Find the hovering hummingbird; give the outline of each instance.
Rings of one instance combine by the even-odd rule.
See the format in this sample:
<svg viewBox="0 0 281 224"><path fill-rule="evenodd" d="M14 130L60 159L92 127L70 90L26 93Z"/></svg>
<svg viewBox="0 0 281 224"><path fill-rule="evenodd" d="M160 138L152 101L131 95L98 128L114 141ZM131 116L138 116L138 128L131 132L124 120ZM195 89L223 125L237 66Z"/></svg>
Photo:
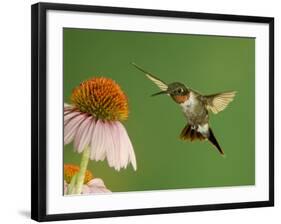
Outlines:
<svg viewBox="0 0 281 224"><path fill-rule="evenodd" d="M159 87L161 91L154 94L152 96L163 94L170 96L176 103L180 105L187 120L187 124L183 129L179 137L183 140L187 140L192 141L197 139L202 141L203 140L207 140L213 144L220 153L220 154L224 155L224 152L217 141L209 124L209 110L215 114L225 109L228 105L233 99L237 91L230 91L224 92L208 95L203 95L179 82L175 82L168 84L161 80L151 73L146 71L142 68L134 63L132 63L137 69L145 73L146 77L156 84Z"/></svg>

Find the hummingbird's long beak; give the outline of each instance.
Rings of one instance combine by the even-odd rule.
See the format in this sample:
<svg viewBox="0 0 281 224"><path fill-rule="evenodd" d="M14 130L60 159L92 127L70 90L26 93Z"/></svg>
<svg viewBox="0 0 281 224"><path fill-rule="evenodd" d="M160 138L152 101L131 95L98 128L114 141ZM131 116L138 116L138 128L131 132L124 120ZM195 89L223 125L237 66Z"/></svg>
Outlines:
<svg viewBox="0 0 281 224"><path fill-rule="evenodd" d="M155 96L164 94L168 94L168 93L167 89L166 91L157 92L157 93L151 95L151 96Z"/></svg>

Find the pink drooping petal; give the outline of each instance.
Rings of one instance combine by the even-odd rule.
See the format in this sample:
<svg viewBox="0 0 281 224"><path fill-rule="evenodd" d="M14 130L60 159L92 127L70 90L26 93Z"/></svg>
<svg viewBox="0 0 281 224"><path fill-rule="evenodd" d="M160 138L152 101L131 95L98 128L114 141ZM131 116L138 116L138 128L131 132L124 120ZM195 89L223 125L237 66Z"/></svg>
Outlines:
<svg viewBox="0 0 281 224"><path fill-rule="evenodd" d="M104 193L102 189L103 188L92 187L88 189L90 189L90 192L91 194Z"/></svg>
<svg viewBox="0 0 281 224"><path fill-rule="evenodd" d="M71 109L75 108L73 107L75 106L69 105L71 104L64 103L64 110Z"/></svg>
<svg viewBox="0 0 281 224"><path fill-rule="evenodd" d="M73 111L74 109L75 108L65 103L64 104L64 115L65 115Z"/></svg>
<svg viewBox="0 0 281 224"><path fill-rule="evenodd" d="M122 144L118 127L117 123L118 121L116 122L112 122L112 125L111 132L114 143L116 155L115 153L115 158L116 164L118 161L118 167L121 168L126 168L127 166L127 162L124 161L124 154L126 158L126 152L123 152Z"/></svg>
<svg viewBox="0 0 281 224"><path fill-rule="evenodd" d="M135 171L137 167L136 164L136 160L134 150L126 130L122 124L118 121L112 122L97 120L94 130L92 132L90 157L92 160L101 161L107 158L108 164L110 167L114 167L118 172L122 168L126 168L130 161Z"/></svg>
<svg viewBox="0 0 281 224"><path fill-rule="evenodd" d="M99 120L97 120L95 127L92 134L91 144L91 148L90 157L92 160L101 161L99 160L103 161L105 158L105 149L104 144L105 146L104 128L103 121Z"/></svg>
<svg viewBox="0 0 281 224"><path fill-rule="evenodd" d="M124 152L122 146L122 144L119 131L117 124L117 122L111 122L110 124L110 128L112 140L114 145L114 155L113 153L114 165L115 169L118 171L122 168L126 168L127 164L127 162L124 162L123 154L124 155L128 157L128 153Z"/></svg>
<svg viewBox="0 0 281 224"><path fill-rule="evenodd" d="M104 181L102 179L98 178L95 178L91 180L86 184L91 187L92 186L101 187L105 187Z"/></svg>
<svg viewBox="0 0 281 224"><path fill-rule="evenodd" d="M79 125L88 117L84 114L80 114L82 115L79 115L70 120L65 126L64 124L64 144L69 144L73 139L79 127Z"/></svg>
<svg viewBox="0 0 281 224"><path fill-rule="evenodd" d="M109 122L105 122L103 123L104 127L105 145L106 155L108 163L110 167L114 167L118 172L120 169L120 164L117 157L118 157L118 153L115 147L114 140L112 134L112 126Z"/></svg>
<svg viewBox="0 0 281 224"><path fill-rule="evenodd" d="M64 110L64 116L74 111L75 110Z"/></svg>
<svg viewBox="0 0 281 224"><path fill-rule="evenodd" d="M125 128L122 123L117 121L116 123L117 123L119 129L120 137L122 144L122 149L119 151L122 153L121 157L123 161L126 161L126 157L128 153L129 159L128 163L130 161L135 171L137 169L137 165L136 160L135 153L130 139Z"/></svg>
<svg viewBox="0 0 281 224"><path fill-rule="evenodd" d="M75 107L72 105L71 105L64 103L64 115L65 115L75 110Z"/></svg>
<svg viewBox="0 0 281 224"><path fill-rule="evenodd" d="M104 193L111 193L111 191L109 189L105 188L100 188L103 194Z"/></svg>
<svg viewBox="0 0 281 224"><path fill-rule="evenodd" d="M87 183L88 189L86 190L89 190L89 193L108 193L112 192L108 189L106 187L102 179L98 178L95 178L93 179Z"/></svg>
<svg viewBox="0 0 281 224"><path fill-rule="evenodd" d="M68 121L69 121L76 116L82 113L75 111L70 111L69 113L65 114L64 115L64 125L66 125Z"/></svg>
<svg viewBox="0 0 281 224"><path fill-rule="evenodd" d="M83 185L82 190L82 194L87 194L91 193L91 192L90 188L86 185Z"/></svg>
<svg viewBox="0 0 281 224"><path fill-rule="evenodd" d="M75 149L80 153L84 150L84 149L90 142L91 134L93 126L93 122L94 122L92 117L88 117L81 123L75 135L74 144Z"/></svg>
<svg viewBox="0 0 281 224"><path fill-rule="evenodd" d="M122 167L125 168L126 168L129 162L130 153L129 151L129 147L127 145L127 141L124 141L123 138L124 138L123 135L124 135L122 125L119 121L117 121L113 123L115 128L116 138L118 135L119 141L119 149L118 149L120 156L120 162Z"/></svg>

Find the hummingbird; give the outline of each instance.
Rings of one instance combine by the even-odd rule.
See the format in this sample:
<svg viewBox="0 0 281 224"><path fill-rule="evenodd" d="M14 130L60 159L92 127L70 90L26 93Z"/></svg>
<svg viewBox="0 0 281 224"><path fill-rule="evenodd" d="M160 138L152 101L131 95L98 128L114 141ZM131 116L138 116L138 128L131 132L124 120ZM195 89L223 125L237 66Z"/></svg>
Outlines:
<svg viewBox="0 0 281 224"><path fill-rule="evenodd" d="M180 137L183 141L205 140L209 141L219 152L222 155L224 155L224 151L220 146L210 126L209 121L209 112L216 114L224 110L228 105L234 98L236 94L236 91L227 91L213 94L209 95L203 95L179 82L173 82L169 84L161 80L151 73L145 70L133 62L132 65L145 74L148 79L158 86L161 91L151 95L151 96L155 96L165 94L171 97L173 101L180 105L185 116L187 121L187 123L181 132Z"/></svg>

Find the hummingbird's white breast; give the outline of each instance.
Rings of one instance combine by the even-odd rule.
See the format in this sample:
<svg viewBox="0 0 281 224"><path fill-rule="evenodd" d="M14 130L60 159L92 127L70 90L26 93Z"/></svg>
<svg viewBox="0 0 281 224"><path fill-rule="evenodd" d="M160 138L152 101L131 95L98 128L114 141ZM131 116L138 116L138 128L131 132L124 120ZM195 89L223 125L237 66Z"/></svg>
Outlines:
<svg viewBox="0 0 281 224"><path fill-rule="evenodd" d="M199 124L201 127L200 133L201 132L206 132L207 127L201 125L208 123L208 115L206 110L202 104L202 102L198 99L198 95L193 92L190 92L189 98L184 102L179 105L181 106L185 117L186 117L189 124L192 125L196 126L197 129Z"/></svg>
<svg viewBox="0 0 281 224"><path fill-rule="evenodd" d="M195 107L198 103L198 99L197 101L196 97L193 92L190 92L190 95L188 99L184 102L179 105L182 107L184 113L192 113L194 111Z"/></svg>

